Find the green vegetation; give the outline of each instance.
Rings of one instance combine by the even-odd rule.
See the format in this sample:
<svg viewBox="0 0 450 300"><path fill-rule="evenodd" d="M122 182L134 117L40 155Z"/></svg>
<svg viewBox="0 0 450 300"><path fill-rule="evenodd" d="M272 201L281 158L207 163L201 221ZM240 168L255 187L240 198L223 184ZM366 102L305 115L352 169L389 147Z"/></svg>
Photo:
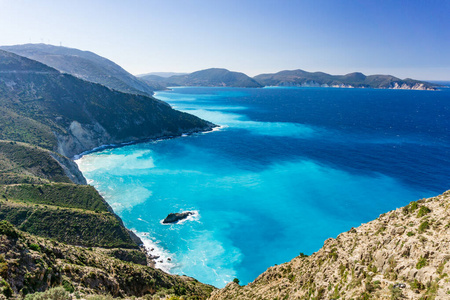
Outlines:
<svg viewBox="0 0 450 300"><path fill-rule="evenodd" d="M28 294L28 299L48 299L52 294L65 295L69 293L75 293L75 295L101 294L128 298L132 296L141 297L145 295L184 295L188 299L206 299L212 291L213 287L202 284L192 278L170 275L148 266L120 260L111 256L109 251L72 246L18 231L4 221L0 223L15 232L22 237L18 239L2 234L0 236L0 244L8 249L8 256L0 255L0 285L0 289L5 296L12 295L13 290L20 291L21 298ZM9 271L2 271L2 266L12 266ZM32 294L44 290L49 290L44 294ZM52 289L59 286L59 290Z"/></svg>
<svg viewBox="0 0 450 300"><path fill-rule="evenodd" d="M254 77L255 80L264 86L287 86L306 85L345 86L350 85L354 87L367 88L392 88L404 85L410 88L416 85L423 85L423 87L430 89L434 89L433 85L429 83L410 79L406 79L402 80L390 75L372 75L368 76L357 72L344 75L332 75L321 72L316 72L312 73L301 70L294 70L290 71L283 71L272 74L261 74Z"/></svg>
<svg viewBox="0 0 450 300"><path fill-rule="evenodd" d="M43 237L52 238L65 243L77 245L102 247L111 248L115 247L132 248L138 248L137 244L133 241L129 233L117 216L108 212L96 212L85 210L62 208L53 206L35 205L25 205L11 201L5 202L0 205L0 219L8 221L21 230Z"/></svg>
<svg viewBox="0 0 450 300"><path fill-rule="evenodd" d="M31 60L0 50L0 169L0 244L4 255L0 255L0 293L7 297L18 297L30 299L66 299L69 293L75 293L81 299L80 292L97 293L119 297L141 296L145 294L176 295L186 295L195 299L206 299L213 289L194 280L169 275L147 266L147 255L139 249L140 240L124 227L123 223L93 187L85 185L86 181L74 162L54 151L67 155L73 155L104 143L180 134L184 132L209 129L213 125L194 116L176 111L166 104L150 97L120 93L96 84L86 82ZM76 247L68 245L84 246L90 248Z"/></svg>
<svg viewBox="0 0 450 300"><path fill-rule="evenodd" d="M131 262L136 264L147 265L147 256L143 252L139 250L125 249L114 249L108 252L107 252L110 256L114 257L123 261Z"/></svg>
<svg viewBox="0 0 450 300"><path fill-rule="evenodd" d="M411 289L424 290L425 288L424 284L423 284L419 281L417 279L413 279L415 280L410 283Z"/></svg>
<svg viewBox="0 0 450 300"><path fill-rule="evenodd" d="M212 124L191 115L174 110L168 105L151 97L118 92L97 84L87 82L67 74L62 74L57 71L37 62L0 50L0 66L3 70L7 65L11 72L0 73L0 106L3 110L0 114L0 139L11 140L25 142L55 151L59 145L55 134L59 136L61 141L70 140L75 133L76 138L71 140L77 145L65 149L65 154L70 156L103 144L121 141L125 142L131 139L143 139L171 135L179 135L183 132L203 130L211 128ZM17 65L23 68L27 66L32 67L33 71L27 72L16 72L10 65ZM77 142L80 135L86 136L90 141L83 143ZM14 89L10 88L9 84L14 84Z"/></svg>
<svg viewBox="0 0 450 300"><path fill-rule="evenodd" d="M71 300L72 298L69 294L64 288L60 287L55 287L57 288L52 288L44 292L40 292L32 294L29 294L25 296L24 300L50 300L48 299L55 300Z"/></svg>
<svg viewBox="0 0 450 300"><path fill-rule="evenodd" d="M206 86L247 87L258 88L263 86L252 78L242 73L229 71L229 70L217 68L207 69L198 71L184 75L177 75L166 78L152 75L139 77L144 81L153 86L161 86L165 87L170 86Z"/></svg>
<svg viewBox="0 0 450 300"><path fill-rule="evenodd" d="M389 287L391 294L391 300L398 300L403 298L402 290L400 288L391 286Z"/></svg>
<svg viewBox="0 0 450 300"><path fill-rule="evenodd" d="M431 211L428 207L424 206L420 206L419 210L417 214L418 219L419 218L422 217L431 212Z"/></svg>
<svg viewBox="0 0 450 300"><path fill-rule="evenodd" d="M417 261L416 267L417 269L421 269L422 268L428 264L427 259L423 257L420 257L418 263Z"/></svg>
<svg viewBox="0 0 450 300"><path fill-rule="evenodd" d="M19 200L20 201L29 204L43 204L69 208L76 208L100 212L109 212L109 206L96 190L93 186L88 186L60 183L54 183L50 184L36 185L23 184L4 187L3 192L0 187L0 193L2 193L9 199Z"/></svg>
<svg viewBox="0 0 450 300"><path fill-rule="evenodd" d="M47 149L53 149L57 142L56 138L52 131L51 127L43 124L28 117L23 116L13 111L13 109L9 109L4 107L0 107L0 129L0 139L7 140L20 141L38 146ZM1 102L1 95L0 100Z"/></svg>
<svg viewBox="0 0 450 300"><path fill-rule="evenodd" d="M5 235L12 238L16 238L19 237L19 234L12 224L4 220L0 221L0 234Z"/></svg>
<svg viewBox="0 0 450 300"><path fill-rule="evenodd" d="M10 141L0 141L0 184L31 183L39 183L51 181L58 182L71 182L61 165L52 157L50 152L38 147ZM56 156L58 154L52 154Z"/></svg>
<svg viewBox="0 0 450 300"><path fill-rule="evenodd" d="M93 53L65 47L40 44L25 44L27 45L4 46L0 48L40 62L45 64L62 72L74 75L88 81L101 84L115 90L121 91L127 93L148 95L152 95L152 89L143 82L136 78L116 64L109 60Z"/></svg>
<svg viewBox="0 0 450 300"><path fill-rule="evenodd" d="M422 222L419 226L418 231L419 233L423 233L425 231L429 228L429 222L427 221Z"/></svg>

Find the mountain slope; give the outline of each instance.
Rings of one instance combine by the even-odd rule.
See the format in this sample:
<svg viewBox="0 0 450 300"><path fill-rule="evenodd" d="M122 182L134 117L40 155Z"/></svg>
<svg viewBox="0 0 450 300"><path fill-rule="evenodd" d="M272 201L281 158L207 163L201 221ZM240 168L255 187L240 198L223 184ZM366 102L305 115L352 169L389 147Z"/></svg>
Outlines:
<svg viewBox="0 0 450 300"><path fill-rule="evenodd" d="M79 170L77 165L71 160L61 155L38 147L27 144L10 141L4 141L0 140L0 184L23 184L21 183L35 184L52 182L71 183L81 184L85 185L86 181L82 174Z"/></svg>
<svg viewBox="0 0 450 300"><path fill-rule="evenodd" d="M164 102L146 96L127 94L112 90L98 84L90 83L67 74L62 74L47 66L25 58L0 50L0 111L0 124L5 129L0 132L0 138L30 143L52 150L69 157L105 144L117 143L175 135L180 135L185 132L193 132L211 129L213 125L194 116L174 110Z"/></svg>
<svg viewBox="0 0 450 300"><path fill-rule="evenodd" d="M159 296L172 295L183 295L189 299L206 299L213 289L212 286L204 285L193 279L185 276L169 275L160 270L144 265L121 260L115 258L117 252L99 248L82 248L40 238L17 230L5 221L0 221L0 279L1 292L7 297L16 296L21 296L59 286L72 293L76 290L76 295L83 295L84 300L88 294L104 294L116 297L132 298L145 296L150 298L153 293ZM139 252L135 250L122 250L122 254L127 252L129 256L139 257ZM141 260L145 260L145 255Z"/></svg>
<svg viewBox="0 0 450 300"><path fill-rule="evenodd" d="M261 85L253 79L242 73L229 71L229 70L217 68L208 69L199 71L184 75L173 76L166 78L160 76L152 75L142 76L141 79L151 84L163 84L166 86L201 86L224 87L261 87Z"/></svg>
<svg viewBox="0 0 450 300"><path fill-rule="evenodd" d="M403 89L433 90L435 89L434 85L429 83L410 79L406 79L402 80L390 75L373 75L367 76L359 72L342 75L332 75L321 72L316 72L312 73L301 70L293 70L289 71L283 71L272 74L261 74L254 77L254 79L264 86L315 86L338 87L372 88Z"/></svg>
<svg viewBox="0 0 450 300"><path fill-rule="evenodd" d="M450 273L450 191L439 196L410 203L408 206L383 214L377 219L341 234L335 239L326 240L322 249L308 257L301 255L287 263L269 268L254 281L246 286L241 287L234 283L230 283L224 289L214 292L210 300L229 299L432 299L448 299L450 295L450 283L448 277Z"/></svg>
<svg viewBox="0 0 450 300"><path fill-rule="evenodd" d="M0 220L7 220L21 230L41 236L72 244L88 246L137 248L142 242L136 242L134 235L128 231L106 202L92 186L87 186L84 178L74 162L58 154L32 145L10 141L0 141Z"/></svg>
<svg viewBox="0 0 450 300"><path fill-rule="evenodd" d="M120 142L210 129L213 125L193 116L173 110L165 103L149 97L121 93L97 84L87 82L56 70L33 60L0 50L0 138L10 140L0 140L0 231L0 298L9 297L22 298L27 294L62 286L68 292L103 294L119 297L182 295L191 299L206 299L214 288L187 277L170 275L154 268L153 258L148 255L139 238L125 227L123 223L93 186L86 185L85 179L74 162L64 156L114 141Z"/></svg>
<svg viewBox="0 0 450 300"><path fill-rule="evenodd" d="M67 73L87 81L101 84L115 90L127 93L146 95L152 95L153 89L149 86L113 62L94 53L71 48L41 44L23 44L25 45L1 46L0 48L7 51L32 59L45 64L62 72Z"/></svg>

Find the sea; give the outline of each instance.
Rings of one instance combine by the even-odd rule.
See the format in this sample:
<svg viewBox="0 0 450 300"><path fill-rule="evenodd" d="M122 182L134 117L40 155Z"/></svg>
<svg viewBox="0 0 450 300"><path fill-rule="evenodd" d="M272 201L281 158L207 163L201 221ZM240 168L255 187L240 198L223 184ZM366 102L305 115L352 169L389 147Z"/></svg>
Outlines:
<svg viewBox="0 0 450 300"><path fill-rule="evenodd" d="M106 149L83 155L77 162L84 175L100 192L128 227L141 237L150 254L156 257L156 267L174 274L183 274L220 288L237 277L243 285L252 281L270 266L285 263L301 253L309 255L319 250L326 240L376 218L381 214L422 198L435 196L450 188L450 87L435 91L333 88L289 88L283 87L241 88L180 87L155 93L155 97L169 103L176 109L193 114L218 125L214 131ZM161 222L168 214L189 211L195 213L177 224L166 225Z"/></svg>

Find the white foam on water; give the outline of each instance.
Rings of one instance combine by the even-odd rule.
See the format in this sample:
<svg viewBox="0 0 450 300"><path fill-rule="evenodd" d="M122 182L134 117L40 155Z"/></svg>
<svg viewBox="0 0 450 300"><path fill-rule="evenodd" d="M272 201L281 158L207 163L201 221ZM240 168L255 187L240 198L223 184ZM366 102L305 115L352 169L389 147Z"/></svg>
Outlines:
<svg viewBox="0 0 450 300"><path fill-rule="evenodd" d="M168 250L159 245L160 242L151 237L148 233L143 232L139 232L135 230L132 230L142 241L146 250L148 254L154 257L155 267L169 273L176 265L175 260L176 262L176 256L168 251Z"/></svg>
<svg viewBox="0 0 450 300"><path fill-rule="evenodd" d="M129 154L113 154L108 151L100 153L96 155L88 156L83 156L75 161L82 172L88 172L93 171L98 169L102 169L106 171L111 171L120 170L120 173L123 175L125 170L132 170L149 169L155 167L153 160L149 155L151 154L151 150L141 150L137 151L133 151Z"/></svg>

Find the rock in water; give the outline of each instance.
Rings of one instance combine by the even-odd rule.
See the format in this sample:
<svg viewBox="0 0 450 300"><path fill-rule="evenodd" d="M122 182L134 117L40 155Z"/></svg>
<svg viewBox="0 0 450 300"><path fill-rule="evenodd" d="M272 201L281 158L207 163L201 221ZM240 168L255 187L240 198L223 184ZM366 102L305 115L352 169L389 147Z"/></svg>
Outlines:
<svg viewBox="0 0 450 300"><path fill-rule="evenodd" d="M185 219L189 216L195 214L192 212L187 211L189 212L175 213L170 213L163 221L164 224L175 223L176 223L181 220Z"/></svg>

